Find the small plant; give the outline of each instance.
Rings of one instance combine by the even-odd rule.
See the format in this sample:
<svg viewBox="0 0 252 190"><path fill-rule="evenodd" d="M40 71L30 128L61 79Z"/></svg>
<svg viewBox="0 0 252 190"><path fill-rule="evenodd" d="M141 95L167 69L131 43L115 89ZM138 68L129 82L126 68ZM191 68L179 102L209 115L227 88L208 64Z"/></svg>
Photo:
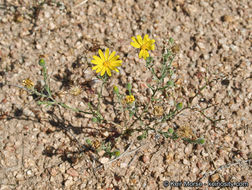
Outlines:
<svg viewBox="0 0 252 190"><path fill-rule="evenodd" d="M126 93L120 88L122 87L114 86L111 90L114 94L114 110L117 115L123 114L125 119L120 127L122 131L116 138L120 138L125 137L130 138L133 133L137 133L137 140L141 141L147 138L151 132L153 132L161 135L165 138L169 138L175 140L180 139L187 143L204 144L206 140L203 138L197 138L193 133L190 127L187 126L176 129L170 128L166 131L162 130L161 125L163 123L169 123L180 113L187 109L192 109L189 104L186 107L182 102L178 102L173 106L166 105L164 99L169 96L169 91L172 92L175 86L175 82L173 80L174 70L172 66L172 63L176 55L179 51L179 47L171 37L169 41L168 47L166 47L162 55L160 67L154 63L154 59L148 52L155 49L155 39L150 39L148 35L145 35L143 39L139 34L137 37L132 37L131 45L136 48L140 49L139 58L142 58L146 61L145 66L152 75L152 78L147 85L151 93L148 98L148 102L143 104L139 102L137 97L132 92L132 84L130 83L125 84ZM88 110L82 110L70 106L63 102L57 101L56 100L48 82L47 67L44 59L40 59L39 64L42 69L44 84L39 90L30 79L23 80L23 88L27 90L29 93L40 97L37 101L38 105L56 106L74 111L75 112L91 115L91 121L101 125L111 123L109 124L116 125L115 121L105 120L104 113L100 112L100 107L103 101L102 92L106 85L110 80L113 71L119 72L118 68L123 64L114 50L110 55L107 48L104 53L99 49L98 53L99 57L95 55L91 61L93 65L92 69L99 73L98 78L102 81L100 90L98 92L98 102L96 105L92 102L87 102ZM86 144L90 147L98 152L101 150L105 151L105 155L111 158L112 156L119 157L122 153L118 150L113 150L110 142L105 143L100 141L87 139ZM72 94L78 96L81 92L80 87L75 87L70 90ZM131 119L127 119L128 115ZM216 120L211 120L215 122Z"/></svg>

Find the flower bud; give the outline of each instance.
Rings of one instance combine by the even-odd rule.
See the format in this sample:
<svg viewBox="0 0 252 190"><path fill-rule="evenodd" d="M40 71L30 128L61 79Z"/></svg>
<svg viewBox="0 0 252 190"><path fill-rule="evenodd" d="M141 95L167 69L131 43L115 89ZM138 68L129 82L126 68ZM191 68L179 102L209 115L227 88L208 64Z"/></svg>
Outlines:
<svg viewBox="0 0 252 190"><path fill-rule="evenodd" d="M169 128L168 131L168 133L173 134L174 130L171 128Z"/></svg>
<svg viewBox="0 0 252 190"><path fill-rule="evenodd" d="M119 90L117 86L114 86L113 89L114 93L118 94L119 92Z"/></svg>
<svg viewBox="0 0 252 190"><path fill-rule="evenodd" d="M115 150L117 151L114 151L114 155L117 157L121 156L120 155L120 151L119 150Z"/></svg>
<svg viewBox="0 0 252 190"><path fill-rule="evenodd" d="M45 67L45 63L44 59L40 59L39 61L39 65L43 67L44 65Z"/></svg>
<svg viewBox="0 0 252 190"><path fill-rule="evenodd" d="M205 139L203 138L201 138L197 140L198 142L198 144L204 144L205 143Z"/></svg>
<svg viewBox="0 0 252 190"><path fill-rule="evenodd" d="M183 104L182 103L178 103L176 106L177 111L178 110L181 110L183 108Z"/></svg>

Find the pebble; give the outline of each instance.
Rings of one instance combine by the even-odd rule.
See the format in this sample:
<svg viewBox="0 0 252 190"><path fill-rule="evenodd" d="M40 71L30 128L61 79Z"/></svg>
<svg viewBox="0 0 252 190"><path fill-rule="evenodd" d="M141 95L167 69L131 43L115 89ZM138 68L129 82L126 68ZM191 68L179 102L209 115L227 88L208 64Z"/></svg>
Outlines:
<svg viewBox="0 0 252 190"><path fill-rule="evenodd" d="M191 154L193 146L192 144L188 144L185 148L184 152L186 152L184 153L188 155Z"/></svg>
<svg viewBox="0 0 252 190"><path fill-rule="evenodd" d="M149 163L150 159L149 157L150 156L145 155L141 156L141 161L145 163Z"/></svg>
<svg viewBox="0 0 252 190"><path fill-rule="evenodd" d="M66 167L64 163L62 163L61 165L60 163L59 170L62 174L65 173L66 169Z"/></svg>
<svg viewBox="0 0 252 190"><path fill-rule="evenodd" d="M203 111L211 119L215 110L222 109L217 113L216 118L226 118L229 123L235 124L225 129L225 121L217 122L225 132L213 127L208 120L201 121L202 116L196 112L190 110L189 115L185 110L173 119L179 124L190 122L195 128L197 135L206 135L216 144L211 148L215 159L219 159L216 164L221 165L231 150L238 150L247 156L252 146L247 144L251 138L244 128L238 127L249 125L249 102L252 96L250 92L250 70L251 65L250 50L251 41L248 37L250 30L249 3L241 3L237 0L230 4L221 2L176 0L167 2L159 1L110 0L106 1L88 1L75 9L72 3L44 3L41 7L36 23L30 16L34 10L27 7L20 7L18 1L12 6L8 7L5 14L0 14L1 51L0 68L8 73L4 76L0 73L0 85L6 97L10 97L6 104L0 103L1 110L11 113L12 105L17 105L22 108L25 115L34 116L29 110L36 104L30 95L28 104L23 100L29 95L25 94L23 99L15 95L18 90L10 91L10 87L1 83L19 84L21 75L29 73L33 79L42 80L41 67L37 64L40 54L47 54L49 59L46 63L50 75L53 93L60 89L67 90L68 86L62 86L62 81L54 81L54 75L60 70L70 69L73 73L70 78L75 82L92 80L97 74L91 69L90 62L93 55L97 55L97 50L90 50L95 40L99 41L97 48L104 48L104 45L117 51L123 61L123 66L119 68L121 73L112 72L113 77L109 78L109 82L113 82L120 86L120 91L124 93L126 83L132 80L134 93L142 87L145 92L137 93L137 104L140 99L145 106L149 101L146 95L146 85L141 86L145 81L143 73L149 78L149 71L145 67L145 61L138 58L139 49L135 49L130 45L131 37L136 34L144 35L146 31L156 40L156 46L154 51L148 51L153 56L159 55L163 45L160 39L168 39L173 36L175 42L179 44L181 51L174 61L178 63L173 78L176 83L176 90L168 89L169 96L166 103L168 110L172 110L176 104L177 100L182 99L185 95L192 96L196 94L199 88L205 85L204 76L211 83L203 92L210 104L220 103L215 107ZM68 162L61 163L60 155L50 157L40 156L46 146L52 146L58 149L64 142L70 150L77 148L62 131L55 129L52 135L42 131L51 124L45 121L50 114L46 114L41 123L30 124L30 120L3 119L0 132L6 143L0 143L6 160L0 161L4 168L1 172L1 183L8 184L16 184L15 189L46 189L48 184L54 189L61 189L63 180L66 189L95 189L96 183L101 188L116 188L109 185L104 186L100 184L115 184L110 171L101 172L100 182L95 178L84 176L75 168L69 168ZM199 145L196 150L192 150L193 145L165 138L161 148L169 146L157 159L166 163L168 176L166 180L184 179L190 169L191 173L201 171L207 171L211 168L209 162L203 158L209 158L205 151L200 154L204 146ZM141 168L135 168L134 160L125 175L131 174L134 170L136 177L134 183L136 189L142 188L156 189L162 178L161 172L156 172L152 182L147 181L151 170L158 168L163 168L157 160L152 160L153 166L144 172L145 176L141 175ZM85 134L101 129L98 124L90 123L89 114L82 116L88 118L77 118L74 113L62 109L62 115L69 125L76 127L91 128L87 133L73 134L82 144ZM60 101L75 105L80 105L84 110L89 108L82 98L87 97L84 93L77 97L64 96ZM12 167L18 164L22 156L22 142L24 142L24 167L29 170L14 169L2 174L6 167ZM121 159L123 163L118 164L119 168L111 165L113 171L124 173L131 156L126 156ZM72 68L72 64L78 57L84 55L88 58L81 63L81 67ZM102 104L105 118L112 119L111 110L108 105ZM58 165L58 161L62 164L52 169L49 174L37 175L48 166ZM88 157L78 164L84 167L89 164L89 170L92 166L92 162ZM104 152L99 153L89 152L95 156L100 157L103 163L107 163L110 159L102 157ZM101 83L94 81L91 88L97 92ZM30 183L26 183L25 178L28 174L36 177ZM149 157L146 153L142 159L145 164L151 162ZM204 72L202 79L193 76L198 71ZM112 89L105 84L108 97L111 97ZM196 87L191 93L187 87L190 83ZM96 105L97 94L93 94L91 101ZM229 147L230 151L218 151L222 146ZM222 85L223 78L231 81L228 85ZM218 174L211 176L212 180L220 180ZM155 125L156 130L163 130L165 126ZM201 103L197 109L202 109L208 103ZM177 167L176 163L182 162L186 167ZM201 93L199 97L195 98L195 106L201 98ZM148 153L153 154L156 150L149 148ZM229 61L223 61L222 56L229 57ZM52 108L40 107L45 112ZM49 182L50 176L55 176L53 182ZM2 189L8 189L12 187L2 185ZM107 132L102 131L104 137L108 137ZM242 173L237 172L235 176L241 177ZM87 67L89 73L81 70ZM189 175L188 181L192 179L193 175ZM169 13L169 22L165 17ZM159 60L155 60L155 64L159 65ZM182 88L186 94L180 94ZM197 163L198 171L193 162ZM59 110L55 109L56 116ZM171 79L166 76L166 81ZM163 140L162 135L158 140ZM153 182L153 187L148 186ZM136 79L139 83L134 84ZM77 120L82 122L80 125Z"/></svg>
<svg viewBox="0 0 252 190"><path fill-rule="evenodd" d="M180 26L177 26L173 28L173 30L172 28L173 32L177 33L180 32L181 28Z"/></svg>
<svg viewBox="0 0 252 190"><path fill-rule="evenodd" d="M69 169L68 169L66 173L73 177L77 177L79 174L78 173L75 169L71 168Z"/></svg>
<svg viewBox="0 0 252 190"><path fill-rule="evenodd" d="M212 182L215 182L219 180L219 174L217 173L215 174L213 174L210 178Z"/></svg>
<svg viewBox="0 0 252 190"><path fill-rule="evenodd" d="M239 48L236 46L232 44L231 43L230 47L232 51L237 52L239 51Z"/></svg>
<svg viewBox="0 0 252 190"><path fill-rule="evenodd" d="M225 15L222 17L222 21L225 22L231 22L235 19L230 15Z"/></svg>
<svg viewBox="0 0 252 190"><path fill-rule="evenodd" d="M74 184L74 180L73 182L72 178L70 178L66 180L64 184L66 188L68 188Z"/></svg>
<svg viewBox="0 0 252 190"><path fill-rule="evenodd" d="M126 168L128 164L126 163L120 163L120 168Z"/></svg>
<svg viewBox="0 0 252 190"><path fill-rule="evenodd" d="M24 175L21 173L19 173L16 175L16 179L20 181L24 180Z"/></svg>
<svg viewBox="0 0 252 190"><path fill-rule="evenodd" d="M190 16L194 16L197 11L197 7L195 5L191 4L185 4L185 6L183 8L186 13Z"/></svg>
<svg viewBox="0 0 252 190"><path fill-rule="evenodd" d="M40 50L42 49L42 46L41 45L37 43L36 46L37 49Z"/></svg>
<svg viewBox="0 0 252 190"><path fill-rule="evenodd" d="M190 163L187 159L183 159L183 164L186 165L190 165Z"/></svg>
<svg viewBox="0 0 252 190"><path fill-rule="evenodd" d="M109 158L103 157L98 160L103 164L107 163L108 161L109 163Z"/></svg>
<svg viewBox="0 0 252 190"><path fill-rule="evenodd" d="M50 22L49 25L49 30L54 30L56 27L56 25L52 22Z"/></svg>
<svg viewBox="0 0 252 190"><path fill-rule="evenodd" d="M26 173L29 177L30 176L32 175L32 171L31 170L27 170Z"/></svg>

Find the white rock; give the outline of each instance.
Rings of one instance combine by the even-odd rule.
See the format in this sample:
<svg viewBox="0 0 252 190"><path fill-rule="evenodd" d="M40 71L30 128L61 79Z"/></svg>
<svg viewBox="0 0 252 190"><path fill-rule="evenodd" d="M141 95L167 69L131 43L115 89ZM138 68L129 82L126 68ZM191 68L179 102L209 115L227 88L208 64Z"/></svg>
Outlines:
<svg viewBox="0 0 252 190"><path fill-rule="evenodd" d="M232 44L233 45L230 45L231 50L235 52L238 52L239 50L240 49L236 46Z"/></svg>
<svg viewBox="0 0 252 190"><path fill-rule="evenodd" d="M98 160L103 164L107 163L109 160L109 158L104 157Z"/></svg>
<svg viewBox="0 0 252 190"><path fill-rule="evenodd" d="M120 168L126 168L127 167L127 163L121 163L120 166Z"/></svg>

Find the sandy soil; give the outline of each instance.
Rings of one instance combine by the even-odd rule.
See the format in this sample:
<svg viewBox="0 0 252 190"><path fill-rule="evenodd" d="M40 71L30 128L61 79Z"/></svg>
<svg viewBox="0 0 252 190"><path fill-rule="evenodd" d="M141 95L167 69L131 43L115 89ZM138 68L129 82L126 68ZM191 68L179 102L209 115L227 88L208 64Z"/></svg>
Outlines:
<svg viewBox="0 0 252 190"><path fill-rule="evenodd" d="M250 161L252 157L252 84L251 77L252 72L251 61L252 1L245 0L192 1L188 0L158 1L144 0L90 0L86 1L48 0L43 1L17 0L0 0L0 189L127 189L171 189L163 186L165 181L199 181L203 183L210 181L248 182L250 187L236 188L232 189L250 189L252 184L252 170ZM137 57L137 51L130 45L131 37L147 34L156 41L156 49L150 54L156 57L160 56L164 45L171 36L180 47L180 51L173 64L175 71L174 79L177 85L176 89L162 102L169 108L177 102L185 103L198 92L201 86L208 85L197 97L193 98L192 103L198 110L204 109L205 117L197 111L185 110L171 121L155 127L162 129L188 127L198 137L204 137L207 142L203 145L195 145L186 143L181 140L166 139L154 133L150 133L146 139L139 142L136 138L138 134L134 134L128 139L116 138L117 134L123 131L123 122L116 124L95 124L88 116L77 114L69 110L39 106L27 92L11 85L21 85L23 79L29 78L37 84L42 83L41 68L37 63L41 56L46 60L52 90L58 94L57 98L71 106L86 110L88 101L96 101L100 83L91 67L92 56L97 54L99 48L109 48L116 51L124 62L119 73L114 73L103 93L106 101L111 102L113 98L113 85L117 84L121 91L125 91L125 85L129 82L133 83L133 92L137 101L144 103L148 94L145 85L151 73L145 69L143 60ZM110 164L102 151L97 154L90 150L80 149L86 142L87 137L98 145L107 139L113 143L113 148L128 153ZM104 102L100 105L106 119L114 120L116 116L112 105ZM82 92L77 96L71 94L71 86L81 86ZM204 185L198 189L220 189ZM207 118L222 119L215 124ZM180 189L195 189L181 186ZM140 127L136 122L134 128ZM105 163L101 168L99 162Z"/></svg>

